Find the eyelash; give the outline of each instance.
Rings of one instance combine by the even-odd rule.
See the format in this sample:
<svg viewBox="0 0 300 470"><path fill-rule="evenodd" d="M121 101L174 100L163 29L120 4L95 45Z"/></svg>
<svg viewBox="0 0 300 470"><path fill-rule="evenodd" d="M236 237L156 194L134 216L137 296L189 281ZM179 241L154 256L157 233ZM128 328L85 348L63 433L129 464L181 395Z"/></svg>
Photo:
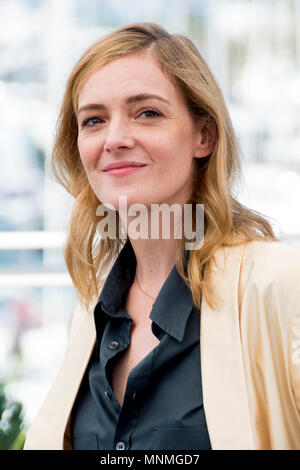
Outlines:
<svg viewBox="0 0 300 470"><path fill-rule="evenodd" d="M99 119L97 120L101 119L95 116L94 117L90 117L85 119L84 121L83 119L81 126L83 127L87 126L88 122L94 120ZM92 125L91 127L93 127Z"/></svg>
<svg viewBox="0 0 300 470"><path fill-rule="evenodd" d="M152 118L161 116L161 113L153 109L145 109L147 110L143 110L140 114L147 113L152 112L150 113L155 113L156 115L157 116L152 116L154 117Z"/></svg>
<svg viewBox="0 0 300 470"><path fill-rule="evenodd" d="M148 109L141 111L139 115L144 114L142 113L147 113L152 112L150 113L155 113L155 116L152 116L151 119L153 119L162 115L161 113L153 109ZM91 116L93 117L89 117L82 121L82 122L81 126L83 127L87 126L89 121L96 120L100 120L102 119L96 116ZM89 126L92 127L94 126Z"/></svg>

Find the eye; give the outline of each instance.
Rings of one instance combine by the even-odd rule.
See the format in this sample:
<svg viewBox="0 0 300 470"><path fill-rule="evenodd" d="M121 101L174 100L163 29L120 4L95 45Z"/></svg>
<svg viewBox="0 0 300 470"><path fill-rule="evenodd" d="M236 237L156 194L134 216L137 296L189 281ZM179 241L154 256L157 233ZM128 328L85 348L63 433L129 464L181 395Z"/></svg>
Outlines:
<svg viewBox="0 0 300 470"><path fill-rule="evenodd" d="M153 109L149 109L142 111L139 115L139 116L146 115L147 120L149 118L155 118L161 116L161 113Z"/></svg>
<svg viewBox="0 0 300 470"><path fill-rule="evenodd" d="M97 117L90 117L88 118L87 118L83 121L82 122L81 126L84 127L93 127L103 121L101 119Z"/></svg>

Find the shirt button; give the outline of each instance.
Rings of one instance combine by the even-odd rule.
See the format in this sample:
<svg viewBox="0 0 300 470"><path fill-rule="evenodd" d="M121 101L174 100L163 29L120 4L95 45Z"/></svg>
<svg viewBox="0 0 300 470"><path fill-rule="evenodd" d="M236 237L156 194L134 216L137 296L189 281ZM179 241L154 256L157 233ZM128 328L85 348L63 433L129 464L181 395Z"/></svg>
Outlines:
<svg viewBox="0 0 300 470"><path fill-rule="evenodd" d="M111 399L107 391L105 391L105 394L106 398L110 400Z"/></svg>
<svg viewBox="0 0 300 470"><path fill-rule="evenodd" d="M108 348L112 350L114 350L118 348L119 347L119 343L116 341L112 341L112 342L108 344Z"/></svg>
<svg viewBox="0 0 300 470"><path fill-rule="evenodd" d="M125 447L125 443L121 441L122 442L118 442L116 445L116 450L124 450L126 446Z"/></svg>

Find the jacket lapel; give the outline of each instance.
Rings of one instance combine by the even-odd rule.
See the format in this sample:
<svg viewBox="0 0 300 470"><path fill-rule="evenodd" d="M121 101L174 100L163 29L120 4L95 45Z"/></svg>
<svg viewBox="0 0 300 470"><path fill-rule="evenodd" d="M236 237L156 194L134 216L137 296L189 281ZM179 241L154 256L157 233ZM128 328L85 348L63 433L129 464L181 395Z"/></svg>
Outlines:
<svg viewBox="0 0 300 470"><path fill-rule="evenodd" d="M217 250L216 262L212 272L211 279L214 287L212 292L218 296L219 304L216 309L211 309L203 298L201 308L200 343L201 349L201 368L204 406L211 443L213 449L254 449L254 444L244 372L239 322L239 282L242 259L245 245Z"/></svg>

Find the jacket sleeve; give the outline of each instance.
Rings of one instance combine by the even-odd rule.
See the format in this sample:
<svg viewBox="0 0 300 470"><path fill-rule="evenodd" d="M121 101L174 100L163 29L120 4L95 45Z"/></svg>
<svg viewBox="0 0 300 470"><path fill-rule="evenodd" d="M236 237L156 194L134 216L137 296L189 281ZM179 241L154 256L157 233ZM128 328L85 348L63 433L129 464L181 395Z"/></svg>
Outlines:
<svg viewBox="0 0 300 470"><path fill-rule="evenodd" d="M271 399L275 396L275 388L278 392L278 402L284 407L290 406L298 417L300 428L300 247L294 246L280 242L263 243L253 242L245 252L242 285L243 299L241 308L244 315L242 322L242 329L247 349L247 353L256 369L250 372L257 374L257 370L264 378L262 382L257 379L256 390L267 390L265 395ZM285 402L288 396L289 405ZM264 386L259 385L264 382ZM265 397L261 399L265 401Z"/></svg>
<svg viewBox="0 0 300 470"><path fill-rule="evenodd" d="M277 271L274 266L274 277L278 298L283 328L283 322L287 322L287 347L286 351L292 394L294 398L294 403L298 411L299 423L300 428L300 247L284 244L279 244L278 257L276 261Z"/></svg>
<svg viewBox="0 0 300 470"><path fill-rule="evenodd" d="M295 300L292 302L291 309L292 307L290 328L289 337L289 349L288 353L290 366L292 383L293 391L295 398L295 402L299 412L299 421L300 419L300 256L298 260L299 264L298 273L294 273L297 277L295 275L293 281L295 292L294 291Z"/></svg>

